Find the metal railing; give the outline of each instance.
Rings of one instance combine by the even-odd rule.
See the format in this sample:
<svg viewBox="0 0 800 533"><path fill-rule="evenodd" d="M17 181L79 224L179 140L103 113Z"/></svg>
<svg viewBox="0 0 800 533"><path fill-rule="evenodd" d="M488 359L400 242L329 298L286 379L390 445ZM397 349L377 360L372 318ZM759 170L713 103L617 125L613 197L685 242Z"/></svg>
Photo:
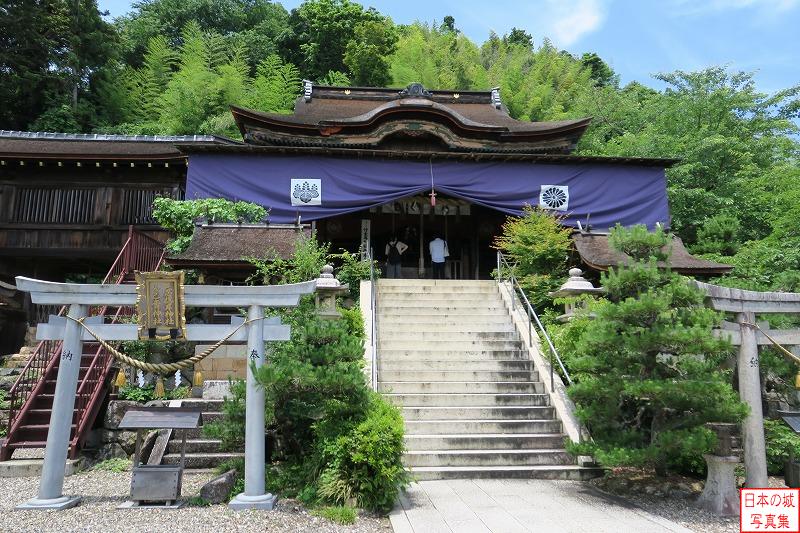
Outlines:
<svg viewBox="0 0 800 533"><path fill-rule="evenodd" d="M511 288L511 292L510 296L512 313L516 308L517 294L523 309L527 313L528 327L529 346L533 347L533 324L535 323L541 337L545 339L551 354L550 371L551 391L554 390L554 361L558 364L564 377L569 385L574 384L550 337L524 291L517 281L514 269L515 265L512 265L506 260L501 251L497 250L497 280L498 284L506 280L510 282Z"/></svg>
<svg viewBox="0 0 800 533"><path fill-rule="evenodd" d="M53 373L58 361L62 346L62 341L44 341L37 344L31 356L9 392L8 442L13 446L13 440L16 433L23 424L26 413L31 409L36 398L45 387L46 377ZM112 366L113 359L104 348L98 347L93 355L89 366L78 384L75 407L76 411L76 432L71 442L70 455L76 453L78 442L97 410L102 399L103 386ZM157 270L162 262L165 252L164 244L153 238L130 227L128 237L103 281L103 284L121 284L136 270ZM90 309L91 315L108 317L111 323L117 322L121 317L132 314L133 310L130 306L116 308L111 315L108 307ZM62 307L57 316L63 316L66 312L67 307ZM37 312L37 316L51 310L49 306L41 312ZM42 322L47 322L46 318L42 317Z"/></svg>
<svg viewBox="0 0 800 533"><path fill-rule="evenodd" d="M373 250L371 247L367 256L370 267L370 281L371 333L370 337L371 341L371 383L373 390L378 391L377 353L378 345L376 338L377 334L377 312L376 308L377 298L376 284L377 278L375 274L375 263L373 259Z"/></svg>

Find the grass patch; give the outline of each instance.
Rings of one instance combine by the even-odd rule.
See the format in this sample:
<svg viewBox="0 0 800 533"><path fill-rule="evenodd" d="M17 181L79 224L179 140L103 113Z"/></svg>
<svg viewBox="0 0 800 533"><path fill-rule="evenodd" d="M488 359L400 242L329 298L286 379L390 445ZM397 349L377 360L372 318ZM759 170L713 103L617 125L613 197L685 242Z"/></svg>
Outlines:
<svg viewBox="0 0 800 533"><path fill-rule="evenodd" d="M355 523L357 516L357 511L353 507L345 506L328 506L310 511L313 515L322 517L342 525L349 525Z"/></svg>
<svg viewBox="0 0 800 533"><path fill-rule="evenodd" d="M92 471L106 471L119 473L131 470L132 463L129 459L116 458L112 458L99 462L92 467Z"/></svg>
<svg viewBox="0 0 800 533"><path fill-rule="evenodd" d="M187 505L195 507L203 507L210 506L212 503L199 496L195 496L187 499Z"/></svg>

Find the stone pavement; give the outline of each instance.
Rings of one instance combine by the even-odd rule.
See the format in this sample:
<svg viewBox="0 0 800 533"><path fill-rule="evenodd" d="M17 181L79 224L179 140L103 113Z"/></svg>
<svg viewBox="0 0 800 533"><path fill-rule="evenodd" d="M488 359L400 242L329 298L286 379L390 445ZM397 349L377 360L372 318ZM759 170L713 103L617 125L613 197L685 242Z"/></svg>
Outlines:
<svg viewBox="0 0 800 533"><path fill-rule="evenodd" d="M474 479L422 481L413 484L401 495L399 503L391 514L390 519L395 533L477 533L484 532L503 533L526 532L547 533L552 532L633 533L692 532L678 524L646 512L617 498L607 496L587 484L575 481Z"/></svg>

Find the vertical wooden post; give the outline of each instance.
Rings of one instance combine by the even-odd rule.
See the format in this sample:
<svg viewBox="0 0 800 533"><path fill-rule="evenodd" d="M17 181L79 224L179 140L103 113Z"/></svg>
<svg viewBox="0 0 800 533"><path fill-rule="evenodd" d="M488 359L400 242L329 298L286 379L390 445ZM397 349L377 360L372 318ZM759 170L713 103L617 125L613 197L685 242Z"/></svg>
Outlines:
<svg viewBox="0 0 800 533"><path fill-rule="evenodd" d="M42 468L38 496L16 507L20 509L54 509L59 510L72 507L80 503L80 497L69 497L62 494L78 381L82 354L81 325L72 320L66 320L63 345L61 353L46 445L45 456ZM72 304L67 315L75 319L80 319L87 315L87 305Z"/></svg>
<svg viewBox="0 0 800 533"><path fill-rule="evenodd" d="M744 459L746 475L746 486L753 488L763 488L768 486L763 414L761 396L760 373L757 338L755 329L747 324L755 324L755 314L751 312L737 313L737 321L740 325L741 341L737 362L740 399L749 405L750 411L742 424L744 443Z"/></svg>

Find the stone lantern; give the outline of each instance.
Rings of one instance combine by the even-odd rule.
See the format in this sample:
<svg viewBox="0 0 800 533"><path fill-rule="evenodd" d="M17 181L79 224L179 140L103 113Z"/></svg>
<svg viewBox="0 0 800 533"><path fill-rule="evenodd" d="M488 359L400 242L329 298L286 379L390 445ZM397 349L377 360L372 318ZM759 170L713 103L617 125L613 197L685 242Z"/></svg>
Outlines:
<svg viewBox="0 0 800 533"><path fill-rule="evenodd" d="M350 290L347 286L343 286L333 275L333 266L326 264L322 269L320 277L316 281L315 302L318 316L327 319L339 319L341 316L336 307L336 297L346 293Z"/></svg>
<svg viewBox="0 0 800 533"><path fill-rule="evenodd" d="M605 289L595 287L587 280L583 276L582 270L578 268L571 268L569 271L569 278L558 290L550 293L548 295L555 298L573 297L585 294L597 294L604 293ZM574 315L576 308L585 308L585 302L569 302L565 304L565 313L557 318L560 322L568 322Z"/></svg>

